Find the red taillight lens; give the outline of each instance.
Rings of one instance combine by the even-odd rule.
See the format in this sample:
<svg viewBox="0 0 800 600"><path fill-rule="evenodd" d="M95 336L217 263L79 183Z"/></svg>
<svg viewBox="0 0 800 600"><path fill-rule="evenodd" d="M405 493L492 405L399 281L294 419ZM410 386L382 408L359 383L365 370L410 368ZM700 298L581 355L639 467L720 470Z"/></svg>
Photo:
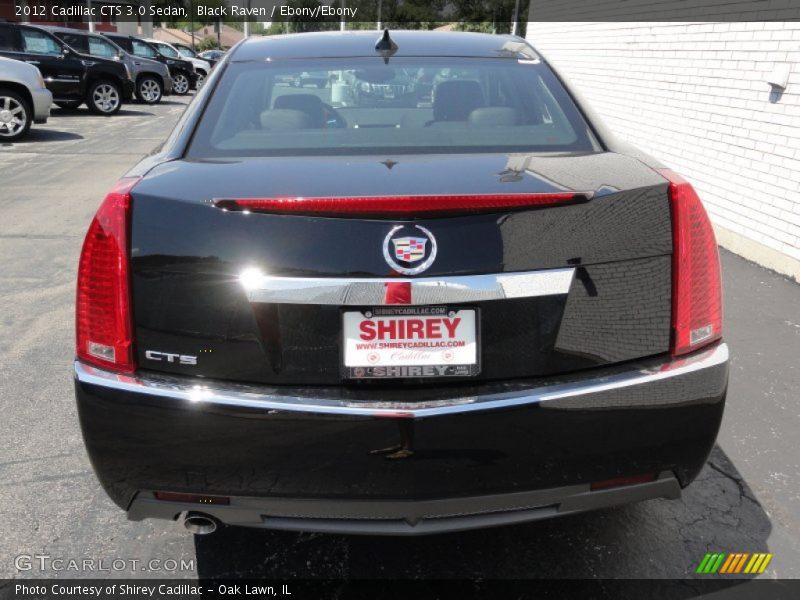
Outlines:
<svg viewBox="0 0 800 600"><path fill-rule="evenodd" d="M315 215L346 216L405 217L422 215L433 216L482 213L543 207L573 202L581 202L590 199L592 194L588 192L557 192L552 193L486 194L446 195L392 196L336 197L293 197L250 199L222 199L214 201L216 206L227 210Z"/></svg>
<svg viewBox="0 0 800 600"><path fill-rule="evenodd" d="M79 264L76 306L76 353L78 358L85 362L123 372L133 372L135 368L132 352L132 325L131 321L128 258L128 239L131 191L139 178L126 178L118 181L103 201L90 226L84 241Z"/></svg>
<svg viewBox="0 0 800 600"><path fill-rule="evenodd" d="M700 200L692 186L679 175L668 169L661 169L660 174L670 181L669 190L672 214L673 236L673 280L672 325L673 331L672 354L678 356L695 350L721 338L722 334L722 307L719 253L712 225Z"/></svg>

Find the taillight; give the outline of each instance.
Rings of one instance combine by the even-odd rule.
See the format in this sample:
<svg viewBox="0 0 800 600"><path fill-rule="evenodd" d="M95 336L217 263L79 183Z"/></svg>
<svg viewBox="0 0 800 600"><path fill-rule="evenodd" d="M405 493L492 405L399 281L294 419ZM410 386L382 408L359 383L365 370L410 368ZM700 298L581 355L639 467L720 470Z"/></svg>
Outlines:
<svg viewBox="0 0 800 600"><path fill-rule="evenodd" d="M719 253L712 225L700 199L691 185L676 173L668 169L660 169L659 173L669 181L669 193L671 205L673 233L672 295L672 327L673 331L672 354L678 356L695 350L721 338L722 334L722 307Z"/></svg>
<svg viewBox="0 0 800 600"><path fill-rule="evenodd" d="M484 194L393 196L331 197L291 197L236 199L219 199L214 202L215 206L226 210L326 216L369 216L395 218L419 216L439 216L484 213L539 208L590 200L592 192L555 192L548 193Z"/></svg>
<svg viewBox="0 0 800 600"><path fill-rule="evenodd" d="M128 238L131 197L130 193L139 178L125 178L118 181L105 198L93 219L85 238L80 258L78 275L76 307L76 355L81 361L123 372L133 372L135 368L132 352L132 321L130 307L128 256Z"/></svg>

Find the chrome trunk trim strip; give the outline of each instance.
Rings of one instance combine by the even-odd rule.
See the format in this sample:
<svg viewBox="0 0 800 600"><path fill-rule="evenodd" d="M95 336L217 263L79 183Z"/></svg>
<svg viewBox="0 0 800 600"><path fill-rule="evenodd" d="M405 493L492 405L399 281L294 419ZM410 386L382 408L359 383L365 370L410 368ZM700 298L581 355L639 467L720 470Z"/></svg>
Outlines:
<svg viewBox="0 0 800 600"><path fill-rule="evenodd" d="M374 306L383 305L387 284L408 283L411 288L411 305L424 305L475 302L565 294L569 292L575 268L566 268L526 272L480 275L411 278L302 278L271 276L260 273L257 269L249 268L242 272L240 279L250 301L257 303L273 303L352 306Z"/></svg>

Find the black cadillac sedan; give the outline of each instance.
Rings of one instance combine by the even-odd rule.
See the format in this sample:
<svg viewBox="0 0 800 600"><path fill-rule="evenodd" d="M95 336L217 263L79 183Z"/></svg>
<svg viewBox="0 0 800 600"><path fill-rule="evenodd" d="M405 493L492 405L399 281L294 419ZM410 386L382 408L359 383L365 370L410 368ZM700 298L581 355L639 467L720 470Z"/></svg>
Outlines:
<svg viewBox="0 0 800 600"><path fill-rule="evenodd" d="M194 533L209 533L221 524L292 530L411 535L511 524L657 497L674 498L697 476L716 439L726 396L729 348L723 343L719 256L710 221L692 185L644 154L615 139L551 65L521 38L478 34L397 31L377 39L369 32L303 34L245 40L229 52L191 103L165 144L121 179L102 202L85 239L78 272L75 390L86 447L103 488L132 520L154 517L183 521ZM290 84L304 72L327 72L331 85L313 89ZM402 104L388 82L416 75L428 82L404 85ZM347 81L375 84L366 104Z"/></svg>

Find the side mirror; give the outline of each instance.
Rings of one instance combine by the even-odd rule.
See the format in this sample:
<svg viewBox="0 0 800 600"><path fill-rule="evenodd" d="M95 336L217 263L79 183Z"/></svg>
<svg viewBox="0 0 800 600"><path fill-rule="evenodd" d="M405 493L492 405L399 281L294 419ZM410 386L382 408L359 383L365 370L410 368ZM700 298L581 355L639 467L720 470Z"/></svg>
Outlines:
<svg viewBox="0 0 800 600"><path fill-rule="evenodd" d="M61 53L62 57L67 57L70 55L70 51L68 47L64 46L62 49Z"/></svg>

